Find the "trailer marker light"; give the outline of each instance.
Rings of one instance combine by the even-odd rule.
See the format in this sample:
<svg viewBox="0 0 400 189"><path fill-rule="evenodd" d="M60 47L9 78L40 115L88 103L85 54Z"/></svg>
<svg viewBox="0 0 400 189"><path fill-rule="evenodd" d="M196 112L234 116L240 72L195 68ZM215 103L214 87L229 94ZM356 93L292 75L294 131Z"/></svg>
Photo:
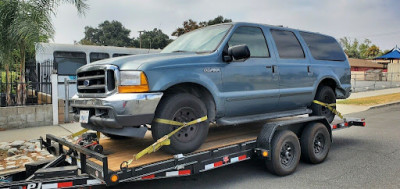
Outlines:
<svg viewBox="0 0 400 189"><path fill-rule="evenodd" d="M268 157L268 152L267 151L263 151L262 154L263 157Z"/></svg>
<svg viewBox="0 0 400 189"><path fill-rule="evenodd" d="M363 122L363 126L366 126L366 122Z"/></svg>
<svg viewBox="0 0 400 189"><path fill-rule="evenodd" d="M333 129L337 129L337 125L333 125L332 127Z"/></svg>
<svg viewBox="0 0 400 189"><path fill-rule="evenodd" d="M118 176L115 174L111 176L111 181L113 182L117 182L118 180Z"/></svg>
<svg viewBox="0 0 400 189"><path fill-rule="evenodd" d="M345 121L344 126L348 126L349 125L347 121L346 123Z"/></svg>

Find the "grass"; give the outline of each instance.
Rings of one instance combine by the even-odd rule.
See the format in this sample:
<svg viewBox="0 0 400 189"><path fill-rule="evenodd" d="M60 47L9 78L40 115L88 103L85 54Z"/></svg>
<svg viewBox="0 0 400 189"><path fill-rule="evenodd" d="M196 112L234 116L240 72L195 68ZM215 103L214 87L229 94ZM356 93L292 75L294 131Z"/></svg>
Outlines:
<svg viewBox="0 0 400 189"><path fill-rule="evenodd" d="M342 104L357 105L361 105L368 106L382 104L393 102L400 101L400 93L396 93L392 94L383 95L368 97L353 99L349 99L337 101L337 104Z"/></svg>

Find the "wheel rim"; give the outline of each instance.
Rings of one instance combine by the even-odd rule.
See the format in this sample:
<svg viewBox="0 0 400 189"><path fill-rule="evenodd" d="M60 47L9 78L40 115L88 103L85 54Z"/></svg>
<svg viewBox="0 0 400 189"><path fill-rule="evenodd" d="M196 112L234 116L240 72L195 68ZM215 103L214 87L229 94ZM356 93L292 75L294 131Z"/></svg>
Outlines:
<svg viewBox="0 0 400 189"><path fill-rule="evenodd" d="M198 126L197 124L195 125L191 125L184 128L183 128L174 135L174 138L181 142L188 142L192 140L196 137L197 137L198 130ZM194 120L197 119L194 109L193 109L189 107L183 107L179 109L178 109L173 116L173 120L175 121L182 122L189 122ZM171 126L171 131L172 131L178 128L178 126Z"/></svg>
<svg viewBox="0 0 400 189"><path fill-rule="evenodd" d="M281 164L285 167L289 167L293 162L295 157L294 145L292 143L286 142L285 142L282 147L280 153L280 160Z"/></svg>
<svg viewBox="0 0 400 189"><path fill-rule="evenodd" d="M314 153L317 155L319 155L323 153L325 146L325 138L323 134L321 133L319 133L315 136L314 141L314 147L313 145L314 149Z"/></svg>

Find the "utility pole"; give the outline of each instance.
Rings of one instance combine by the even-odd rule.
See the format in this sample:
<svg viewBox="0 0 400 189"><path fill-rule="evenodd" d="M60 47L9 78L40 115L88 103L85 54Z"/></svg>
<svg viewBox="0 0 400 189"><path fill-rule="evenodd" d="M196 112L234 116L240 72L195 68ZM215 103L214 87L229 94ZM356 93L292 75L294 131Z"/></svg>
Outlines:
<svg viewBox="0 0 400 189"><path fill-rule="evenodd" d="M137 32L139 32L140 44L140 48L142 48L142 43L141 34L146 31L144 30L140 31Z"/></svg>

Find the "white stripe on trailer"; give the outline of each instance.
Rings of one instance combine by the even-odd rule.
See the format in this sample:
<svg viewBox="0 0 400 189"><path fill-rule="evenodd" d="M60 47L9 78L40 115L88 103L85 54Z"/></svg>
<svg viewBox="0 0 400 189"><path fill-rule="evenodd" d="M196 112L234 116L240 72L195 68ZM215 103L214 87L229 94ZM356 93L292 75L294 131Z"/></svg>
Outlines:
<svg viewBox="0 0 400 189"><path fill-rule="evenodd" d="M166 172L166 177L179 176L179 171L173 171L171 172Z"/></svg>
<svg viewBox="0 0 400 189"><path fill-rule="evenodd" d="M239 157L233 157L235 158L231 158L230 162L233 163L234 163L239 161Z"/></svg>
<svg viewBox="0 0 400 189"><path fill-rule="evenodd" d="M205 165L205 170L213 169L214 167L214 163L209 164Z"/></svg>
<svg viewBox="0 0 400 189"><path fill-rule="evenodd" d="M51 189L58 188L58 183L51 183L49 184L44 184L42 185L42 189Z"/></svg>
<svg viewBox="0 0 400 189"><path fill-rule="evenodd" d="M89 179L91 180L87 180L87 185L94 185L101 184L103 183L99 180L95 179Z"/></svg>

